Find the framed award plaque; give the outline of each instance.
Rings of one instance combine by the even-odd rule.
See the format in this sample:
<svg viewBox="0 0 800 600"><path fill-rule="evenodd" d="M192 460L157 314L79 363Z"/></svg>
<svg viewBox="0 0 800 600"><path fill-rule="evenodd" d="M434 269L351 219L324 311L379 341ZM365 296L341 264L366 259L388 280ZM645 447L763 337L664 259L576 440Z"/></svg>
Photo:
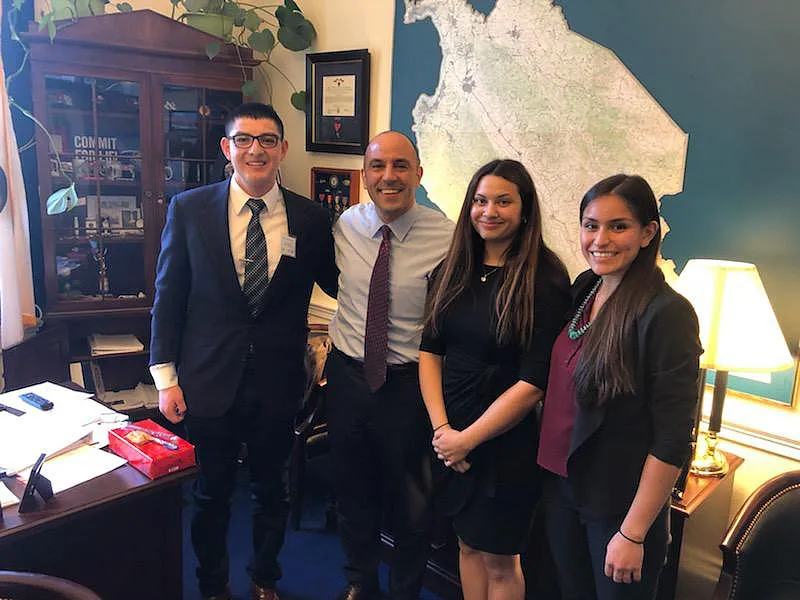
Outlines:
<svg viewBox="0 0 800 600"><path fill-rule="evenodd" d="M359 170L319 167L312 167L311 172L311 198L329 210L332 224L349 206L359 204L360 174Z"/></svg>
<svg viewBox="0 0 800 600"><path fill-rule="evenodd" d="M370 62L369 52L366 49L306 54L306 87L307 93L306 116L306 151L352 154L363 154L368 143Z"/></svg>

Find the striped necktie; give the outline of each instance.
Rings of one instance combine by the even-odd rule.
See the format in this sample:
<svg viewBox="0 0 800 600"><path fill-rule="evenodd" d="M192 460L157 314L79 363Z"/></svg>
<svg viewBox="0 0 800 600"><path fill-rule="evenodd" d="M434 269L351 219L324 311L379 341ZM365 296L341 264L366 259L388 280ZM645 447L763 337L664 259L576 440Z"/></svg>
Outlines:
<svg viewBox="0 0 800 600"><path fill-rule="evenodd" d="M371 277L368 296L367 315L365 329L364 356L364 374L366 382L373 393L377 391L386 381L386 358L388 347L389 284L391 244L391 229L384 224L381 228L382 239Z"/></svg>
<svg viewBox="0 0 800 600"><path fill-rule="evenodd" d="M246 206L251 210L252 214L247 227L245 247L245 267L243 291L246 296L251 317L255 319L260 314L268 284L268 268L266 239L259 218L260 212L267 207L262 200L251 198L246 201Z"/></svg>

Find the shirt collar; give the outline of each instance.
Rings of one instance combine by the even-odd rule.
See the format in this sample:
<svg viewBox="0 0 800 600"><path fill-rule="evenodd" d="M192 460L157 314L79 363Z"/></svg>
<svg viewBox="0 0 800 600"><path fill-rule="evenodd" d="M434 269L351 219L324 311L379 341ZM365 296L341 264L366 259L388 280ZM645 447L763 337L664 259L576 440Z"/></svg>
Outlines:
<svg viewBox="0 0 800 600"><path fill-rule="evenodd" d="M369 232L371 237L380 236L379 231L383 225L387 225L394 235L399 241L403 241L416 221L420 214L419 205L416 203L404 214L389 223L385 223L381 220L373 203L373 212L374 218Z"/></svg>
<svg viewBox="0 0 800 600"><path fill-rule="evenodd" d="M235 210L236 214L240 214L246 207L246 201L252 197L243 190L238 183L235 176L232 176L230 181L229 198ZM257 197L265 202L268 214L273 213L282 199L280 188L276 182L270 190L264 196Z"/></svg>

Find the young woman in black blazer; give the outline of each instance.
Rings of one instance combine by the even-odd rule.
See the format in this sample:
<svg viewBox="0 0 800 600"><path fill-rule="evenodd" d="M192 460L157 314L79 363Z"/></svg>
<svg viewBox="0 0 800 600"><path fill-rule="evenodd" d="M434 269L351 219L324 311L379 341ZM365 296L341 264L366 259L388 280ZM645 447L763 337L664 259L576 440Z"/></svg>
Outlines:
<svg viewBox="0 0 800 600"><path fill-rule="evenodd" d="M554 557L563 599L590 600L653 599L667 548L670 493L682 465L688 458L689 440L697 398L698 359L701 352L696 315L688 301L668 287L656 263L661 237L659 213L654 195L646 181L639 176L616 175L600 181L587 192L580 205L581 248L591 270L580 275L573 285L574 313L553 347L537 462L544 468L543 494L547 536Z"/></svg>

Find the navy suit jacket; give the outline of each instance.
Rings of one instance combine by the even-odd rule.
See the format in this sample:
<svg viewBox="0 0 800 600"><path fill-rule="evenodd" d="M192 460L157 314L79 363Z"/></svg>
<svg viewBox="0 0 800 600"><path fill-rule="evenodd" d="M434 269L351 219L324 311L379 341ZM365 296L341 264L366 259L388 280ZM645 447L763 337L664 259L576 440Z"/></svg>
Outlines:
<svg viewBox="0 0 800 600"><path fill-rule="evenodd" d="M296 257L282 256L268 287L261 314L254 321L249 315L247 303L238 280L231 252L228 218L229 181L189 190L174 197L169 206L166 224L162 233L152 313L150 364L175 362L189 414L199 417L215 417L224 414L233 402L242 374L250 344L254 346L258 382L268 409L278 418L290 418L298 408L305 386L304 359L307 337L307 312L315 280L329 295L336 296L337 276L329 215L324 208L282 187L289 233L296 238Z"/></svg>

